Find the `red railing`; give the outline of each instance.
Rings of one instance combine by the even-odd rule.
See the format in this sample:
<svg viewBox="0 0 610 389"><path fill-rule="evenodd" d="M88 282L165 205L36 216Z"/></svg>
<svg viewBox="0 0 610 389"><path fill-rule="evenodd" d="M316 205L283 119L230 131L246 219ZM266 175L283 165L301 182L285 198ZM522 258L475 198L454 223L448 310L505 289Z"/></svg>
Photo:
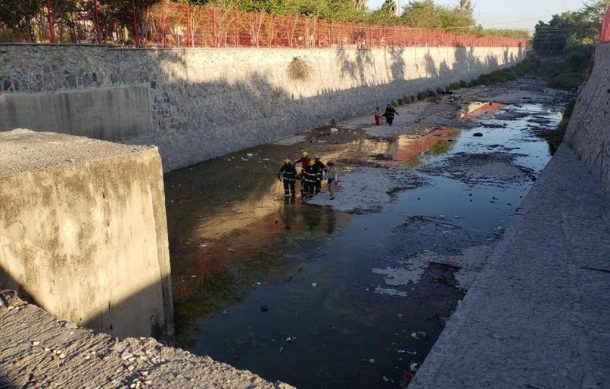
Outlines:
<svg viewBox="0 0 610 389"><path fill-rule="evenodd" d="M143 10L138 9L136 0L123 0L118 11L114 16L101 13L100 9L106 10L106 0L86 0L83 9L74 15L58 15L53 13L53 0L46 0L47 33L40 31L36 37L26 37L19 40L56 43L87 43L166 47L273 47L304 48L345 47L366 48L392 46L405 46L526 47L526 40L494 36L455 33L443 30L419 29L400 26L396 27L355 23L349 23L298 16L282 16L263 13L248 12L182 3L175 3L164 0ZM68 29L62 20L70 20L70 34L65 33Z"/></svg>
<svg viewBox="0 0 610 389"><path fill-rule="evenodd" d="M605 42L610 42L610 4L608 7L602 23L601 31L600 36L600 41Z"/></svg>
<svg viewBox="0 0 610 389"><path fill-rule="evenodd" d="M496 47L515 46L525 47L526 40L492 36L469 34L458 34L440 30L418 29L403 27L394 27L356 23L348 23L296 16L282 16L252 12L248 13L211 7L203 7L165 2L162 2L146 9L144 20L148 30L144 32L147 41L163 47L287 47L302 48L325 47L354 47L363 48L389 46L479 46Z"/></svg>

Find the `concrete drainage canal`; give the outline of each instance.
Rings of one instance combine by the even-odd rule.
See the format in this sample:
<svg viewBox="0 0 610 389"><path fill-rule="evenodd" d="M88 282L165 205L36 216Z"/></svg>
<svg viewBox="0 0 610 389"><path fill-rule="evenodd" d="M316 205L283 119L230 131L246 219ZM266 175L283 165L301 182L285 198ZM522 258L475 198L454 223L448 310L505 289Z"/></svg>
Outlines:
<svg viewBox="0 0 610 389"><path fill-rule="evenodd" d="M394 128L370 126L370 118L312 131L295 138L246 150L166 175L166 188L178 339L179 346L256 373L269 380L280 380L302 388L339 387L406 387L431 348L452 313L486 261L487 256L538 175L550 158L550 149L543 135L551 133L561 120L562 104L531 103L535 98L501 104L486 104L459 120L459 108L468 96L451 96L435 102L418 102L398 108L400 116ZM307 203L285 196L276 175L283 158L295 158L304 150L338 162L339 192L333 201L325 191Z"/></svg>

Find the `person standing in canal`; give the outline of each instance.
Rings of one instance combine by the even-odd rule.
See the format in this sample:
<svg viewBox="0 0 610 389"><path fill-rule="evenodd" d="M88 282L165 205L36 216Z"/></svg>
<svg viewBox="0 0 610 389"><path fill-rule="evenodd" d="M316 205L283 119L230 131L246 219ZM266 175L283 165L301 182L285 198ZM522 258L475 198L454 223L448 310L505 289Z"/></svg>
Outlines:
<svg viewBox="0 0 610 389"><path fill-rule="evenodd" d="M302 153L302 157L300 159L296 160L294 164L295 166L299 164L300 162L302 165L301 175L302 174L303 174L306 168L307 167L308 167L311 161L310 157L308 155L307 151L303 151Z"/></svg>
<svg viewBox="0 0 610 389"><path fill-rule="evenodd" d="M385 116L389 126L392 126L394 119L395 115L399 115L395 108L389 104L388 104L383 115L384 116Z"/></svg>
<svg viewBox="0 0 610 389"><path fill-rule="evenodd" d="M381 107L376 107L376 109L374 115L375 124L378 125L382 124L381 123L382 114L380 108Z"/></svg>
<svg viewBox="0 0 610 389"><path fill-rule="evenodd" d="M315 187L315 194L320 193L321 189L324 172L326 170L326 166L320 161L320 157L321 156L317 155L315 157L314 166L317 172Z"/></svg>
<svg viewBox="0 0 610 389"><path fill-rule="evenodd" d="M303 198L312 198L314 194L315 190L315 186L317 181L317 169L314 161L310 161L308 166L304 169L302 173L303 187L304 188L303 193Z"/></svg>
<svg viewBox="0 0 610 389"><path fill-rule="evenodd" d="M337 174L335 166L333 161L328 161L327 166L326 176L328 184L328 188L330 195L330 200L334 199L335 189L337 182Z"/></svg>
<svg viewBox="0 0 610 389"><path fill-rule="evenodd" d="M295 185L297 173L296 169L289 159L286 159L277 176L279 180L283 182L285 196L287 197L291 195L295 197Z"/></svg>

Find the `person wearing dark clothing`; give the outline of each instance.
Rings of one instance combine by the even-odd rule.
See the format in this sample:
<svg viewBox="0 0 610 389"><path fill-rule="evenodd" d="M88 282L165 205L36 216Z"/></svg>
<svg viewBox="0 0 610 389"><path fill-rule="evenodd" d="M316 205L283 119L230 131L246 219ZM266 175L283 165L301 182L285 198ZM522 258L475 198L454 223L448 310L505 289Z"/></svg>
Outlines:
<svg viewBox="0 0 610 389"><path fill-rule="evenodd" d="M315 166L314 161L310 161L310 164L303 170L302 177L304 190L303 195L304 198L309 198L313 197L315 190L315 185L317 181L318 170Z"/></svg>
<svg viewBox="0 0 610 389"><path fill-rule="evenodd" d="M315 188L315 194L320 193L321 189L321 185L323 178L324 172L326 168L325 164L320 161L320 156L316 155L315 157L314 166L317 170L318 171L316 179Z"/></svg>
<svg viewBox="0 0 610 389"><path fill-rule="evenodd" d="M283 182L284 188L285 196L295 195L295 185L297 173L296 168L292 165L291 161L286 159L278 174L278 179Z"/></svg>
<svg viewBox="0 0 610 389"><path fill-rule="evenodd" d="M386 119L389 125L391 126L393 122L394 118L395 115L399 115L395 108L388 104L383 115Z"/></svg>

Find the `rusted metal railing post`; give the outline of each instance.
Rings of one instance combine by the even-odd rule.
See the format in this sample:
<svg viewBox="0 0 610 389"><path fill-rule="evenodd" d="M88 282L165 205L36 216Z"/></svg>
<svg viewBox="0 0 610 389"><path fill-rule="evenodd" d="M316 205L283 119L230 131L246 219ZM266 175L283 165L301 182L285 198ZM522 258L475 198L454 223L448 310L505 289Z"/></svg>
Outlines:
<svg viewBox="0 0 610 389"><path fill-rule="evenodd" d="M188 0L186 3L186 46L191 48L192 44L192 35L190 12L190 3Z"/></svg>
<svg viewBox="0 0 610 389"><path fill-rule="evenodd" d="M101 36L99 23L98 8L97 0L93 0L93 7L94 27L96 36L96 40L97 44L101 44Z"/></svg>
<svg viewBox="0 0 610 389"><path fill-rule="evenodd" d="M47 17L49 25L49 37L50 43L55 43L55 42L54 22L52 1L50 0L46 0L47 8Z"/></svg>
<svg viewBox="0 0 610 389"><path fill-rule="evenodd" d="M214 8L212 8L212 47L217 47L218 42L217 37L217 10L214 6Z"/></svg>
<svg viewBox="0 0 610 389"><path fill-rule="evenodd" d="M165 48L167 47L166 32L167 25L166 24L166 2L165 0L161 0L162 16L162 21L161 25L162 29L162 47Z"/></svg>
<svg viewBox="0 0 610 389"><path fill-rule="evenodd" d="M602 24L600 36L600 41L605 42L610 42L610 5L609 5L606 11Z"/></svg>
<svg viewBox="0 0 610 389"><path fill-rule="evenodd" d="M132 10L133 31L134 38L133 36L134 44L137 48L141 46L139 39L139 30L137 20L137 11L135 3L135 0L131 0Z"/></svg>

